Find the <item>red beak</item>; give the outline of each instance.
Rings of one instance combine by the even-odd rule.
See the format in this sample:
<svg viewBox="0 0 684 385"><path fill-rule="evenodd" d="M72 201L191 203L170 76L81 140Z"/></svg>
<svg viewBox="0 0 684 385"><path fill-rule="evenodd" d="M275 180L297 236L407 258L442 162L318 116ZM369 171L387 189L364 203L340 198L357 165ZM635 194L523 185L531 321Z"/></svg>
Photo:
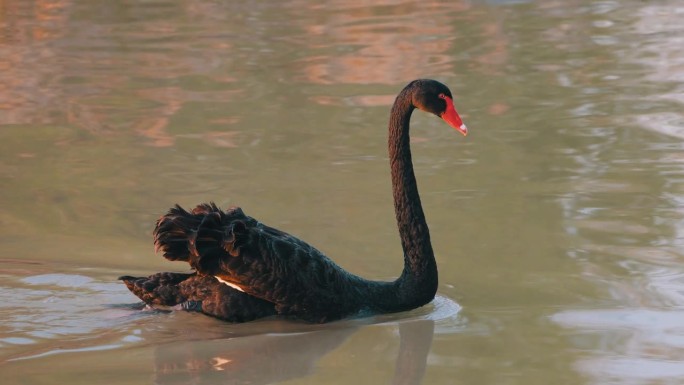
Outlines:
<svg viewBox="0 0 684 385"><path fill-rule="evenodd" d="M441 114L441 118L448 124L466 137L468 130L466 126L463 122L456 110L453 104L453 100L448 96L444 96L447 106L445 111Z"/></svg>

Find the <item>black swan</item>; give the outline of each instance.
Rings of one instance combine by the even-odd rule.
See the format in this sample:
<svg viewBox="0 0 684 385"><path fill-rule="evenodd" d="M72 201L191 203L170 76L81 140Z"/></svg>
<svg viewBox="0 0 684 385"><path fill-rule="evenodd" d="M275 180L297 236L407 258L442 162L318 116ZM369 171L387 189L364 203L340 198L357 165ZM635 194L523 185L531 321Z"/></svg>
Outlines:
<svg viewBox="0 0 684 385"><path fill-rule="evenodd" d="M187 261L196 273L160 273L147 277L120 277L131 291L147 304L173 306L199 312L232 322L242 322L277 314L312 322L326 322L361 313L386 313L404 311L425 305L433 299L437 290L438 274L427 225L420 200L411 159L409 131L410 116L415 108L437 115L462 134L467 135L467 129L454 107L451 92L445 85L434 80L422 79L410 82L399 94L392 107L389 122L389 153L395 212L404 255L404 266L401 276L393 282L367 280L345 271L315 248L289 234L267 226L246 215L237 206L222 212L214 203L200 205L189 212L177 205L158 220L154 232L155 248L171 261Z"/></svg>

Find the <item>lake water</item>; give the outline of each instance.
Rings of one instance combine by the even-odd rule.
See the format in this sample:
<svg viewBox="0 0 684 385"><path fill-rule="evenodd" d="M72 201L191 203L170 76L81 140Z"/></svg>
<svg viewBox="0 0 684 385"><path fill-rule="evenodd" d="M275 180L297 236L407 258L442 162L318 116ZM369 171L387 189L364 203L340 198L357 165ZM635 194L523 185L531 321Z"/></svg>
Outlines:
<svg viewBox="0 0 684 385"><path fill-rule="evenodd" d="M684 5L680 0L456 1L177 1L0 0L0 368L3 384L351 384L684 384ZM305 239L352 272L374 279L392 279L401 271L401 251L392 206L386 143L388 110L397 92L412 79L430 77L448 84L471 134L465 139L431 115L414 113L412 135L414 162L441 276L436 301L411 312L318 325L271 319L236 326L194 313L145 311L115 277L188 270L153 253L151 231L157 218L176 202L188 206L207 201L241 206L248 215Z"/></svg>

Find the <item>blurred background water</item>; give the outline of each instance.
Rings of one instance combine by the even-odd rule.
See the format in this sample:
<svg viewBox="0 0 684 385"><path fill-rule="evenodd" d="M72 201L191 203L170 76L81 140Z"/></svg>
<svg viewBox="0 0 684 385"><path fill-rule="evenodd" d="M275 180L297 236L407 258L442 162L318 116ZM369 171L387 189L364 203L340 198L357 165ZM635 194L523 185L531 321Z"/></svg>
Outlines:
<svg viewBox="0 0 684 385"><path fill-rule="evenodd" d="M684 9L680 1L389 1L173 1L0 0L0 366L5 384L53 384L214 383L505 384L683 384L684 369ZM412 141L416 171L440 269L439 294L431 305L406 313L316 326L272 319L234 326L197 314L142 311L116 276L188 269L153 254L150 234L156 218L176 202L186 206L212 200L223 206L239 205L251 216L307 240L353 272L373 279L390 279L401 272L401 251L394 221L386 147L387 116L395 95L410 79L432 77L449 85L471 134L464 139L432 116L413 114Z"/></svg>

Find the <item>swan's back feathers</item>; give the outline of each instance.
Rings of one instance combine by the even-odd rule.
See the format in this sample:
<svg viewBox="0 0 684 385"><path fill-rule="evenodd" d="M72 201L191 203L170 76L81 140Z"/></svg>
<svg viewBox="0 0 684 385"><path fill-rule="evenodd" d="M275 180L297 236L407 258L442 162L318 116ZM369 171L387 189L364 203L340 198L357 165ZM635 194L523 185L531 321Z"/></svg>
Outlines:
<svg viewBox="0 0 684 385"><path fill-rule="evenodd" d="M359 310L363 307L364 295L358 292L360 278L346 272L312 246L289 234L267 226L244 214L240 208L235 207L223 212L213 203L199 205L190 212L177 205L158 221L154 232L156 249L162 251L166 259L187 261L201 275L214 276L239 287L248 294L274 303L279 314L292 315L308 320L318 322L341 318Z"/></svg>

